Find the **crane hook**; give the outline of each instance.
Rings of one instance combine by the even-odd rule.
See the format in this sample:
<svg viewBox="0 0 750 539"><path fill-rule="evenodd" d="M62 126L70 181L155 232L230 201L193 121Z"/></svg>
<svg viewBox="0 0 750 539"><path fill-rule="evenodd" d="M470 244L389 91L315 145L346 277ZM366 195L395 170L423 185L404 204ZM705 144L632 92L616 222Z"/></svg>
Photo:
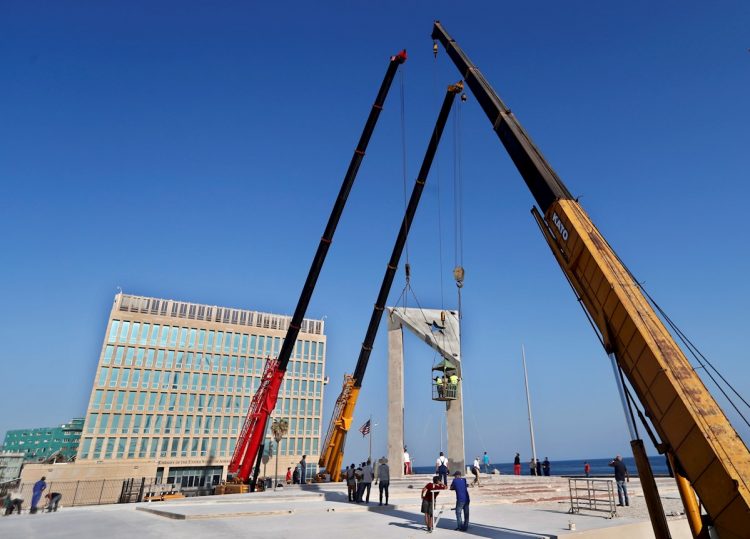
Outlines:
<svg viewBox="0 0 750 539"><path fill-rule="evenodd" d="M454 268L453 273L456 284L458 288L462 288L463 287L464 275L464 269L463 267L459 265Z"/></svg>
<svg viewBox="0 0 750 539"><path fill-rule="evenodd" d="M433 54L435 58L437 57L438 49L438 45L436 40L434 40L433 43Z"/></svg>
<svg viewBox="0 0 750 539"><path fill-rule="evenodd" d="M466 93L462 93L461 98L462 103L467 101L467 97Z"/></svg>

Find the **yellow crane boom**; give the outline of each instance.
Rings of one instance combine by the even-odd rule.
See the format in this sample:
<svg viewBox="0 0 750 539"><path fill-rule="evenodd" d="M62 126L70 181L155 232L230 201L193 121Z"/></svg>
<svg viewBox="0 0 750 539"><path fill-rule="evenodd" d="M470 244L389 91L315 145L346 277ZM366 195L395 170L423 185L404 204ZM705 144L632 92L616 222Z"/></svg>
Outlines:
<svg viewBox="0 0 750 539"><path fill-rule="evenodd" d="M440 41L479 103L542 211L533 208L532 212L559 264L599 332L607 353L612 355L632 387L661 439L661 448L677 461L679 470L698 495L716 531L722 539L750 538L750 452L643 294L638 285L577 201L572 196L512 113L469 59L438 21L432 31L433 40ZM669 537L662 514L663 527L659 528L652 504L648 504L657 537ZM643 450L640 456L636 453L640 473L652 478L645 455ZM690 522L694 536L705 536L707 532L699 518ZM683 498L690 513L690 496L682 489Z"/></svg>
<svg viewBox="0 0 750 539"><path fill-rule="evenodd" d="M340 477L344 445L370 356L397 268L420 200L447 120L456 96L463 91L463 82L448 86L442 104L404 215L375 303L353 375L345 378L341 394L338 399L319 461L319 465L327 470L333 480L337 481Z"/></svg>

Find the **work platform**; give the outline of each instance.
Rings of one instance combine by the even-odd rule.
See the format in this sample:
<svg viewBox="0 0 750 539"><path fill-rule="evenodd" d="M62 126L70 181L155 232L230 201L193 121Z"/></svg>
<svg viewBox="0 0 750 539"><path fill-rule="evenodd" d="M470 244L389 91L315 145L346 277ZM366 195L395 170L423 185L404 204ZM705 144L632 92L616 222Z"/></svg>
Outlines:
<svg viewBox="0 0 750 539"><path fill-rule="evenodd" d="M276 492L204 497L164 502L68 508L52 514L11 516L0 518L0 537L39 538L106 537L110 539L138 537L143 539L176 536L209 536L214 539L244 537L350 539L354 537L402 538L426 535L420 509L419 492L430 476L410 476L391 483L390 505L379 507L377 485L373 484L369 505L348 503L344 483L287 487ZM618 516L610 519L594 514L569 515L568 479L481 475L483 486L470 489L471 501L471 524L466 536L503 539L540 538L571 538L633 539L653 537L637 480L630 482L631 507L618 508ZM439 525L431 536L448 537L455 535L454 494L449 491L439 494L437 507L444 509ZM672 480L659 480L667 512L681 510L681 505ZM669 521L675 539L690 538L685 518L673 518ZM575 524L575 531L568 530L571 522Z"/></svg>

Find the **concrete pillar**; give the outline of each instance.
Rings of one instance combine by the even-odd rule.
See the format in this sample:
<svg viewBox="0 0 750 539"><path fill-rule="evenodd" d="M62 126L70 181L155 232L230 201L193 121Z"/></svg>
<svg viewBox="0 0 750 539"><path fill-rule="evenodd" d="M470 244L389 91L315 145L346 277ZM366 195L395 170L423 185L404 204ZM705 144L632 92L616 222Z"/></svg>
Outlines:
<svg viewBox="0 0 750 539"><path fill-rule="evenodd" d="M403 478L403 471L404 425L404 392L403 369L403 333L400 321L395 321L388 317L388 444L388 458L391 478Z"/></svg>
<svg viewBox="0 0 750 539"><path fill-rule="evenodd" d="M403 327L408 329L429 346L455 365L460 380L462 371L460 337L460 327L457 312L432 309L400 308L388 308L389 316L388 399L389 434L388 439L388 456L393 477L403 477L403 446L404 438L403 425L404 421L403 414L404 391L403 387ZM447 453L451 472L460 471L465 474L464 425L462 391L463 381L460 381L457 390L457 399L445 402L448 446Z"/></svg>
<svg viewBox="0 0 750 539"><path fill-rule="evenodd" d="M462 390L463 383L459 382L457 390L457 397L455 400L446 402L447 435L447 454L451 473L459 471L466 476L465 459L464 436L463 407Z"/></svg>

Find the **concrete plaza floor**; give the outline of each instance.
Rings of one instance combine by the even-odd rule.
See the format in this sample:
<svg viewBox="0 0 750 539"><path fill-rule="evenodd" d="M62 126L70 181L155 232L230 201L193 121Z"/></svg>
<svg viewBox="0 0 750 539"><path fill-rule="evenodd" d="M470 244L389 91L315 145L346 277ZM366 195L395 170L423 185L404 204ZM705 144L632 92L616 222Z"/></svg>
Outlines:
<svg viewBox="0 0 750 539"><path fill-rule="evenodd" d="M108 539L181 537L188 536L219 538L229 537L350 539L354 537L401 538L427 536L420 511L419 490L429 477L413 476L408 480L392 481L389 506L378 506L377 488L374 484L369 504L351 504L347 500L343 483L290 487L274 492L195 498L166 502L63 508L58 513L33 515L25 514L0 518L0 536L4 539L26 538L39 539L104 537ZM468 536L504 539L531 538L604 538L609 539L654 537L637 482L631 482L631 507L619 508L615 519L594 512L569 515L567 480L560 478L535 478L499 476L483 477L483 486L471 489L471 525L467 533L455 531L454 496L451 492L441 493L436 506L444 510L437 528L431 537ZM660 486L666 512L677 513L682 509L675 493L670 491L670 482L664 481ZM690 537L686 521L678 516L670 520L674 538ZM571 521L576 526L574 531L569 530Z"/></svg>

